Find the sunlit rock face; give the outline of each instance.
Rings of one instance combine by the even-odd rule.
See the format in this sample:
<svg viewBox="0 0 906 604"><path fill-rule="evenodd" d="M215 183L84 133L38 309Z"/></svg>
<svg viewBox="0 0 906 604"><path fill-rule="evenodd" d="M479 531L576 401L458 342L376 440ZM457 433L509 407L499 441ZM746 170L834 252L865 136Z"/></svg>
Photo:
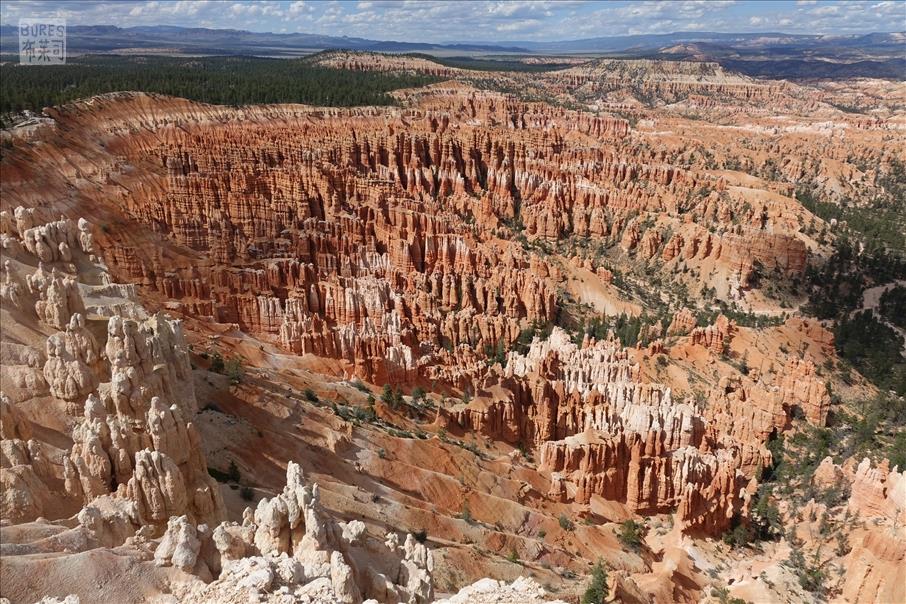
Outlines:
<svg viewBox="0 0 906 604"><path fill-rule="evenodd" d="M114 93L49 111L55 122L12 141L3 156L0 296L4 321L0 439L0 509L18 561L2 589L37 601L27 582L35 552L54 553L48 574L85 564L124 572L116 559L142 570L136 583L186 601L405 602L556 599L533 581L512 579L529 567L568 601L585 589L586 561L606 560L617 597L633 601L698 601L722 585L705 568L732 567L738 596L760 602L769 589L795 587L797 579L778 561L788 542L771 543L748 568L741 556L713 549L714 540L756 519L759 482L775 461L769 448L781 437L831 423L835 409L833 331L775 302L764 291L801 281L810 263L824 261L836 232L793 199L793 182L805 182L831 199L874 199L877 181L856 166L882 165L895 145L897 121L838 113L818 89L740 77L708 63L599 60L551 73L482 75L569 102L533 103L456 80L396 93L399 107L336 109L296 106L218 107L151 95ZM809 484L846 491L848 551L805 542L843 570L834 593L849 601L902 601L903 471L882 460L826 460ZM463 71L420 58L331 53L318 58L324 66L464 78ZM594 334L586 318L655 315L625 347L614 326ZM651 524L644 544L631 553L618 539L618 523L630 518ZM245 380L216 374L211 354L221 352L246 364ZM777 318L769 328L753 327L716 300ZM243 486L213 479L232 461L241 462ZM101 599L96 585L72 589ZM626 94L652 99L646 107Z"/></svg>

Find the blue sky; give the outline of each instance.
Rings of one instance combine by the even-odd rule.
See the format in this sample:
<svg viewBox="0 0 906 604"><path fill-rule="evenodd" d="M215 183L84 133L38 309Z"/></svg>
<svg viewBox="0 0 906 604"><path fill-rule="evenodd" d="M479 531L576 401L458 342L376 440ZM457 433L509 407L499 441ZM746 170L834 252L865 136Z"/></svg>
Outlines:
<svg viewBox="0 0 906 604"><path fill-rule="evenodd" d="M296 1L143 0L119 2L42 0L33 2L5 0L0 4L0 23L15 24L20 17L63 16L70 24L170 25L241 29L262 32L297 32L423 42L528 40L549 41L600 36L688 31L769 32L840 34L906 30L906 3L901 0L836 1L792 0L775 1L691 0L664 2L591 2L567 0L547 1L467 1L370 0L356 1L310 0Z"/></svg>

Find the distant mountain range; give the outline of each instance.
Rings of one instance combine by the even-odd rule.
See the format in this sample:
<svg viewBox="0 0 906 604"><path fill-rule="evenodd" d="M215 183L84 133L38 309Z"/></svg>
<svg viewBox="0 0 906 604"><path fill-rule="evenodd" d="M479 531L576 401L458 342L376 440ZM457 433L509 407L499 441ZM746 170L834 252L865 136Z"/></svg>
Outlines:
<svg viewBox="0 0 906 604"><path fill-rule="evenodd" d="M615 57L708 61L716 61L729 68L751 75L788 78L827 77L875 77L906 79L906 32L841 35L811 35L807 34L684 32L666 34L614 36L552 42L516 41L489 43L425 43L375 40L302 33L278 34L225 29L190 28L171 26L124 27L100 26L69 26L67 44L69 54L129 53L134 54L242 55L290 57L331 49L402 53L417 52L441 56L536 54L559 55L567 54L604 55ZM18 36L14 25L0 26L0 53L18 53Z"/></svg>
<svg viewBox="0 0 906 604"><path fill-rule="evenodd" d="M382 52L426 52L442 50L467 53L482 52L509 53L530 53L527 48L496 44L492 45L465 43L438 44L372 40L352 37L341 37L302 33L278 34L225 29L188 28L173 26L145 26L124 28L100 25L96 26L69 26L67 33L67 48L70 53L129 52L146 51L194 54L220 54L293 56L319 50L342 49ZM3 25L0 29L0 51L5 52L18 52L18 34L15 26Z"/></svg>
<svg viewBox="0 0 906 604"><path fill-rule="evenodd" d="M877 33L850 35L817 35L774 33L741 33L681 32L664 34L613 36L552 42L518 41L491 43L424 43L374 40L362 38L301 33L278 34L226 29L189 28L173 26L146 26L123 28L112 26L69 26L67 44L71 53L114 52L120 50L169 50L173 52L215 52L222 54L295 53L314 50L342 49L384 52L421 52L433 50L498 53L636 53L657 52L673 46L693 44L715 50L732 50L740 54L753 54L767 51L788 52L801 49L874 52L888 56L902 56L906 45L906 33ZM0 46L4 52L17 52L18 44L16 26L4 25L0 27Z"/></svg>
<svg viewBox="0 0 906 604"><path fill-rule="evenodd" d="M765 33L674 32L676 33L601 37L576 40L549 42L501 42L502 45L528 48L534 52L555 53L602 53L651 52L677 45L691 44L730 49L743 53L754 53L769 50L788 52L795 49L868 49L888 55L895 52L902 57L906 43L906 33L878 33L843 35L828 35Z"/></svg>

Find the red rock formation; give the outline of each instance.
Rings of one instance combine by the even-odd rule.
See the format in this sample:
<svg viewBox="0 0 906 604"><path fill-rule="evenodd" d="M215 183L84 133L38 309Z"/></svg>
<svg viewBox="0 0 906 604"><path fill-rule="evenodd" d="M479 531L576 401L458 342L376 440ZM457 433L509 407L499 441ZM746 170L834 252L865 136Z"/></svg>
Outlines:
<svg viewBox="0 0 906 604"><path fill-rule="evenodd" d="M850 499L848 505L849 510L858 515L865 517L883 517L901 525L906 524L906 471L900 471L896 468L890 470L887 459L876 467L872 467L871 461L866 458L858 465L852 483Z"/></svg>
<svg viewBox="0 0 906 604"><path fill-rule="evenodd" d="M722 354L728 349L736 327L734 322L730 320L724 315L719 315L714 324L706 327L697 327L693 329L690 335L692 344L704 346L716 354Z"/></svg>
<svg viewBox="0 0 906 604"><path fill-rule="evenodd" d="M475 75L418 58L329 53L312 59L328 66L468 78L593 108L580 112L449 82L395 93L398 107L342 109L283 106L225 108L148 95L112 94L47 111L53 121L4 133L0 250L5 254L0 284L4 318L14 315L16 332L4 333L0 475L4 519L71 518L70 502L90 503L75 517L92 544L146 546L149 535L166 531L154 560L183 572L226 570L221 583L198 598L218 599L230 582L264 574L263 591L288 588L297 571L331 589L338 600L363 600L362 579L372 567L324 550L319 524L306 518L318 497L291 471L288 489L215 534L223 563L209 564L211 530L195 523L217 519L223 507L201 457L191 366L179 323L144 311L135 300L185 316L201 337L227 332L220 344L259 366L272 361L294 367L278 378L298 388L296 367L320 366L336 375L431 388L437 425L417 427L399 410L379 409L384 424L330 427L324 450L312 445L317 407L305 405L305 428L282 415L254 445L284 447L282 429L313 451L343 490L352 482L344 470L375 471L367 451L343 460L338 442L385 439L394 463L381 477L406 505L406 521L436 517L492 491L506 500L506 527L482 532L483 544L561 566L567 546L608 551L608 534L590 543L562 535L543 544L532 532L564 510L592 514L600 496L641 514L674 512L682 531L718 535L747 513L755 478L771 459L764 443L790 426L798 408L816 425L825 423L831 399L813 364L833 353L832 336L816 322L793 319L762 340L722 316L711 326L696 328L695 310L718 300L756 309L772 302L755 290L766 282L801 277L810 254L823 255L834 231L790 198L796 185L859 202L881 198L883 177L894 175L898 121L845 115L821 102L818 88L738 77L711 63L590 61L559 73ZM867 525L854 541L846 599L902 600L890 584L904 561L897 534L874 530L902 521L902 478L882 464L852 472L824 463L814 477L816 487L854 478L850 510ZM649 311L652 292L678 313L639 331L647 345L631 349L585 337L579 347L559 331L525 349L519 334L585 319L592 310ZM430 558L424 545L390 543L394 564L371 577L380 599L431 592L422 579ZM463 439L471 431L532 450L523 460L454 457L448 438L399 439L387 428L408 422L406 429L445 429ZM690 569L665 568L660 583L617 581L625 597L689 600L705 598ZM734 360L747 345L776 347L776 335L809 341L799 360L782 357L746 374ZM226 397L236 411L272 404L266 366ZM317 576L293 563L306 537L316 545ZM402 467L434 473L419 502ZM356 514L366 510L350 491L324 497ZM442 466L483 477L473 487L435 470ZM266 344L331 360L280 356ZM445 540L454 530L440 522L423 525ZM350 545L363 535L352 522L341 531ZM449 404L457 390L470 393L471 403ZM387 587L413 570L413 586ZM239 562L257 551L285 556ZM331 395L345 398L346 384L331 384ZM669 547L657 566L675 566ZM633 116L630 121L598 112L609 109Z"/></svg>
<svg viewBox="0 0 906 604"><path fill-rule="evenodd" d="M540 448L540 464L542 469L557 473L560 481L564 475L572 476L576 484L575 501L587 504L593 493L608 499L623 502L633 511L643 514L663 513L677 509L679 519L687 528L714 534L727 529L735 514L747 514L747 498L743 497L748 480L741 472L737 472L738 462L729 455L703 454L691 446L667 451L662 444L664 433L649 432L646 437L637 433L601 439L589 433L546 443Z"/></svg>
<svg viewBox="0 0 906 604"><path fill-rule="evenodd" d="M844 562L846 570L845 580L842 589L842 595L847 601L870 602L876 604L903 601L906 595L906 542L903 538L902 529L898 532L888 529L881 529L868 532L857 542Z"/></svg>
<svg viewBox="0 0 906 604"><path fill-rule="evenodd" d="M368 379L412 381L429 373L430 358L445 347L467 345L479 350L512 343L528 322L550 320L558 310L553 279L528 277L546 272L536 256L496 238L513 236L505 224L522 224L527 238L552 240L591 236L607 247L616 244L650 262L661 258L691 266L715 261L737 286L747 287L755 262L796 275L804 267L804 246L796 237L757 226L733 228L730 207L716 189L704 197L695 194L706 182L670 162L667 155L627 141L627 121L565 110L451 83L406 93L407 110L325 110L271 107L242 110L230 121L225 110L139 96L111 96L97 100L89 112L78 105L54 115L64 127L104 133L104 150L79 141L70 143L86 170L99 170L93 158L110 151L141 168L141 179L110 164L107 179L116 183L117 211L157 233L154 245L120 228L116 244L103 246L106 261L120 280L141 283L195 316L206 316L280 343L291 351L344 359L350 372ZM96 244L64 219L57 229L72 247ZM38 193L26 187L15 192L23 201ZM713 233L699 223L719 224L722 235ZM662 216L664 224L651 225L655 216ZM22 228L33 227L23 214Z"/></svg>
<svg viewBox="0 0 906 604"><path fill-rule="evenodd" d="M814 364L810 361L805 361L794 359L784 366L779 386L782 394L781 403L790 406L799 406L805 414L806 418L814 424L820 426L825 425L831 403L831 399L827 383L816 375Z"/></svg>
<svg viewBox="0 0 906 604"><path fill-rule="evenodd" d="M556 500L570 499L587 504L593 494L625 503L630 509L643 513L658 513L678 509L685 527L714 534L726 530L735 514L747 514L747 497L744 492L749 480L740 469L750 471L764 459L749 446L738 442L721 448L708 424L690 405L672 402L669 390L656 384L639 383L638 367L630 361L626 351L609 342L588 343L581 348L570 342L566 334L556 328L548 341L535 340L526 356L511 353L505 369L504 388L513 394L512 399L492 401L479 397L467 406L450 411L452 426L476 431L514 443L534 442L538 447L540 468L552 474L550 493Z"/></svg>
<svg viewBox="0 0 906 604"><path fill-rule="evenodd" d="M679 509L686 527L716 533L747 505L742 487L769 458L763 442L787 426L796 405L818 425L826 419L828 399L809 364L792 364L775 385L726 380L715 388L706 411L675 401L665 385L644 383L628 352L606 341L567 346L562 333L533 346L526 356L510 353L501 372L488 367L486 350L509 349L526 325L549 323L558 313L557 286L563 275L555 256L585 260L609 281L615 276L574 243L580 240L617 258L672 272L692 270L685 283L713 284L718 278L736 294L754 285L755 269L796 277L808 260L799 221L802 215L777 196L750 201L728 176L690 168L689 153L669 140L654 146L624 120L534 103L453 83L398 94L405 108L332 110L296 107L265 107L231 110L134 95L106 97L54 113L59 128L88 133L64 144L72 167L28 149L4 164L18 200L33 205L41 193L28 177L38 165L57 175L53 189L64 192L75 169L86 180L106 183L98 212L121 222L110 233L91 232L68 223L38 232L31 213L7 214L2 229L11 248L13 233L33 232L32 245L57 263L65 262L64 248L98 249L119 280L140 284L145 293L186 314L229 324L292 352L338 359L344 372L379 382L437 381L475 393L472 403L440 413L451 429L477 432L543 450L555 496L587 501L594 492L641 510ZM182 376L158 374L140 347L160 331L117 320L110 323L108 346L115 344L108 414L132 425L146 442L152 415L173 435L138 446L102 446L112 469L141 462L145 479L119 478L139 501L153 491L178 508L182 499L169 470L193 465L174 454L191 435L178 429L192 413L172 387ZM752 102L786 87L727 75L714 65L677 64L630 87L676 99L704 93ZM675 315L665 335L689 335L689 342L716 354L728 350L737 327L725 317L700 329L688 309ZM621 85L601 63L552 76L553 87L617 90ZM55 292L39 312L50 325L73 312ZM380 69L417 71L435 67L388 58ZM50 290L53 279L40 268L34 292ZM609 455L623 474L610 477L598 460ZM645 328L646 340L665 336L663 323ZM86 476L106 482L106 467L88 468ZM559 246L553 260L531 249ZM590 431L595 437L580 446L569 440ZM134 359L116 357L134 341ZM14 298L15 283L7 284L3 299ZM346 67L369 67L346 55ZM93 446L87 437L74 454ZM649 353L666 350L658 340Z"/></svg>
<svg viewBox="0 0 906 604"><path fill-rule="evenodd" d="M692 331L696 326L696 319L693 313L689 309L685 307L675 313L667 330L667 335L672 336L681 335L685 335Z"/></svg>

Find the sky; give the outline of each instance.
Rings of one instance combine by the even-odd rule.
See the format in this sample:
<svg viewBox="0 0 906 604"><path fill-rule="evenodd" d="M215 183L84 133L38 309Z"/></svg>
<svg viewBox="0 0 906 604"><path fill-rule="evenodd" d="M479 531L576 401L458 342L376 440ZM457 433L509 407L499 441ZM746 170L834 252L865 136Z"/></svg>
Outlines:
<svg viewBox="0 0 906 604"><path fill-rule="evenodd" d="M801 0L752 1L720 0L692 0L621 2L599 2L572 0L540 1L474 1L464 2L423 0L286 0L276 1L188 0L87 1L38 0L30 1L5 0L0 3L0 23L15 25L21 17L63 16L70 25L115 25L119 26L160 25L239 29L260 32L292 33L297 32L387 40L442 43L447 42L553 41L616 35L662 33L678 31L771 32L837 34L906 31L906 2L899 0L833 1Z"/></svg>

